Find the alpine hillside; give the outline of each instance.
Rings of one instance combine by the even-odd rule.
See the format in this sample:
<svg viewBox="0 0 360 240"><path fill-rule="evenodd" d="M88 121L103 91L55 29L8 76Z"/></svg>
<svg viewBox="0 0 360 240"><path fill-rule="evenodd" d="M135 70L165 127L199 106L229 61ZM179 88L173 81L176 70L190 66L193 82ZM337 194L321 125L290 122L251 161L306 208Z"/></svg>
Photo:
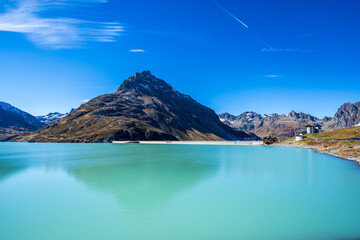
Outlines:
<svg viewBox="0 0 360 240"><path fill-rule="evenodd" d="M116 92L96 97L76 109L65 117L51 124L38 133L22 140L40 142L109 142L115 140L226 140L259 139L256 135L247 133L241 130L236 130L222 123L215 112L209 108L202 105L187 95L180 93L164 81L155 77L148 71L144 71L126 79L121 85Z"/></svg>
<svg viewBox="0 0 360 240"><path fill-rule="evenodd" d="M13 139L19 136L38 130L45 125L39 121L35 117L30 114L23 111L7 103L0 101L0 141L8 141Z"/></svg>

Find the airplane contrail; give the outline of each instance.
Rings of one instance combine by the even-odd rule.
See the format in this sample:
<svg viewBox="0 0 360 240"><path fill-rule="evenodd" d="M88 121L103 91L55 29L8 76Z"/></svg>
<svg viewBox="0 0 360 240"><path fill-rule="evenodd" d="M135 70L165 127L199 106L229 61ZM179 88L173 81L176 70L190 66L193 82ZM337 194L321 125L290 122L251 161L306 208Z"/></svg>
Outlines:
<svg viewBox="0 0 360 240"><path fill-rule="evenodd" d="M229 15L235 19L237 21L243 25L244 27L249 28L245 23L240 20L226 9L221 5L214 0L212 0L218 7L224 11Z"/></svg>
<svg viewBox="0 0 360 240"><path fill-rule="evenodd" d="M248 29L250 28L243 22L235 16L221 5L214 0L211 1L230 16L240 23L241 24ZM272 47L259 37L254 33L250 31L253 36L262 43L268 47L268 48L273 49Z"/></svg>
<svg viewBox="0 0 360 240"><path fill-rule="evenodd" d="M256 38L265 45L272 50L273 50L273 47L268 44L263 40L259 37L253 33L252 33L255 38Z"/></svg>

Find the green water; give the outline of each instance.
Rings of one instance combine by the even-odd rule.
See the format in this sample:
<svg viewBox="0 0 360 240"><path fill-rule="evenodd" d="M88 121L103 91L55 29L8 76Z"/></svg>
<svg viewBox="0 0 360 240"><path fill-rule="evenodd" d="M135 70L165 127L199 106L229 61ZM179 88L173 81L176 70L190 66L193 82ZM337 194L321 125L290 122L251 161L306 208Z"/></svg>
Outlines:
<svg viewBox="0 0 360 240"><path fill-rule="evenodd" d="M360 238L360 166L354 163L308 150L257 146L226 146L103 144L45 144L23 143L0 143L0 240L31 240L84 239L88 240L113 239L165 240L174 239L204 240L267 239L351 239Z"/></svg>

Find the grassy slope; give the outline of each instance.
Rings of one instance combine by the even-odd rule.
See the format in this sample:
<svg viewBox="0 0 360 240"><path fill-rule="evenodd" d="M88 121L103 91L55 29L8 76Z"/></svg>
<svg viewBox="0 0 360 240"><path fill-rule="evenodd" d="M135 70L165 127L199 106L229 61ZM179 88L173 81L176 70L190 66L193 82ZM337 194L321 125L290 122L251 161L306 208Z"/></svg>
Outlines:
<svg viewBox="0 0 360 240"><path fill-rule="evenodd" d="M360 159L360 141L333 141L331 140L338 139L360 138L360 127L349 127L328 132L304 135L304 140L296 142L294 144L306 146L317 150L329 152L333 154L341 157L354 158ZM289 143L294 140L294 138L292 138L285 141Z"/></svg>
<svg viewBox="0 0 360 240"><path fill-rule="evenodd" d="M306 135L306 138L323 141L324 140L342 139L355 138L360 138L360 127L348 127L350 128L345 128L332 131L328 132L312 134Z"/></svg>

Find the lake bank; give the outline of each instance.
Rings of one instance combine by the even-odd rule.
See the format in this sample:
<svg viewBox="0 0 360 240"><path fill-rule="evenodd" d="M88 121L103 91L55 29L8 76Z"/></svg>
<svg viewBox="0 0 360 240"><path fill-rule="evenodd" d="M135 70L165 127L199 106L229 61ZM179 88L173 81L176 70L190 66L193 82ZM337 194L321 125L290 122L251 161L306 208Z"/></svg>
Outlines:
<svg viewBox="0 0 360 240"><path fill-rule="evenodd" d="M360 166L360 143L355 144L351 142L347 143L341 142L318 142L298 143L287 143L281 142L283 143L276 143L271 146L284 147L294 148L311 149L321 153L333 156L358 163Z"/></svg>
<svg viewBox="0 0 360 240"><path fill-rule="evenodd" d="M297 148L307 149L311 149L321 153L352 161L357 162L360 166L360 144L352 144L340 142L319 142L297 143L283 143L277 143L268 146L284 147ZM125 144L134 143L152 145L150 144L171 145L253 145L257 146L264 145L262 141L114 141L111 143L118 144Z"/></svg>
<svg viewBox="0 0 360 240"><path fill-rule="evenodd" d="M183 145L263 145L263 141L114 141L111 143L120 144L136 143L141 144L164 144Z"/></svg>

